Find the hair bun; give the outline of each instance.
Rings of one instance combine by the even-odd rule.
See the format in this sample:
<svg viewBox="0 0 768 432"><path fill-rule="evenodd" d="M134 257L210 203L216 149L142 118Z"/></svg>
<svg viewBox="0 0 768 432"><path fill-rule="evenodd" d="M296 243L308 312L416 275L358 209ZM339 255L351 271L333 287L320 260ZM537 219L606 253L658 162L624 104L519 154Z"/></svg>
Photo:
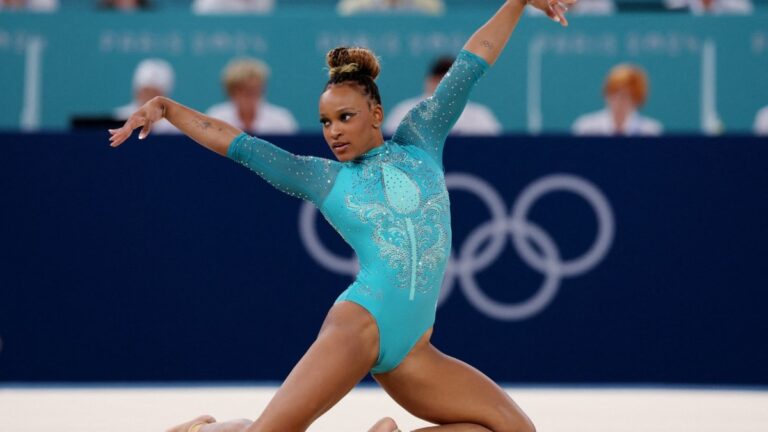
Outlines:
<svg viewBox="0 0 768 432"><path fill-rule="evenodd" d="M379 62L373 52L365 48L355 47L338 47L329 51L326 57L327 63L330 69L329 74L330 80L342 74L358 74L370 76L374 81L380 73L380 67Z"/></svg>

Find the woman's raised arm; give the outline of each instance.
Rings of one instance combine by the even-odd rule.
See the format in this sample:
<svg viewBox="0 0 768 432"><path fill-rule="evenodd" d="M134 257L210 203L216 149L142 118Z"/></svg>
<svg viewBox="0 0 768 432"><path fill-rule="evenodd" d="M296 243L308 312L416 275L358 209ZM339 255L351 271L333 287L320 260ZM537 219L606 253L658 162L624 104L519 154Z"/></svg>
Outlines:
<svg viewBox="0 0 768 432"><path fill-rule="evenodd" d="M516 26L526 5L541 9L552 19L566 25L564 14L569 5L575 4L577 0L507 0L494 15L470 37L449 71L443 78L432 96L418 104L406 114L393 135L393 141L402 145L410 144L420 147L441 164L444 145L449 132L460 116L468 101L471 90L490 65L496 61Z"/></svg>
<svg viewBox="0 0 768 432"><path fill-rule="evenodd" d="M541 10L553 20L559 22L564 26L568 24L564 15L570 6L575 4L577 0L506 0L504 5L496 12L494 16L475 32L465 44L464 49L480 57L490 65L494 64L501 53L515 28L527 4Z"/></svg>
<svg viewBox="0 0 768 432"><path fill-rule="evenodd" d="M201 145L223 156L227 155L230 143L243 131L225 122L210 117L180 104L166 97L155 97L140 108L127 120L122 128L109 130L111 135L110 142L112 147L117 147L130 137L134 129L142 127L139 138L144 139L151 131L152 124L165 118L185 134Z"/></svg>

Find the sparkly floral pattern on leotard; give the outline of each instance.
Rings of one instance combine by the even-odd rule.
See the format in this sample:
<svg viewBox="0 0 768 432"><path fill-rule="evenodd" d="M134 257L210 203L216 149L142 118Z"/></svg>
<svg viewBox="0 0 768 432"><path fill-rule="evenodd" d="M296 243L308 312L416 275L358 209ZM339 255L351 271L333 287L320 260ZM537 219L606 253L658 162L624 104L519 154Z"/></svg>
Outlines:
<svg viewBox="0 0 768 432"><path fill-rule="evenodd" d="M346 206L355 213L362 222L372 224L371 240L377 245L380 257L393 269L395 278L389 281L399 288L408 290L410 300L414 299L416 292L424 294L436 287L431 278L450 251L450 234L443 217L448 214L449 202L447 192L443 183L441 173L404 153L393 154L386 150L377 160L362 167L353 183L352 192L345 197ZM381 191L381 198L376 191ZM415 180L422 179L422 183Z"/></svg>

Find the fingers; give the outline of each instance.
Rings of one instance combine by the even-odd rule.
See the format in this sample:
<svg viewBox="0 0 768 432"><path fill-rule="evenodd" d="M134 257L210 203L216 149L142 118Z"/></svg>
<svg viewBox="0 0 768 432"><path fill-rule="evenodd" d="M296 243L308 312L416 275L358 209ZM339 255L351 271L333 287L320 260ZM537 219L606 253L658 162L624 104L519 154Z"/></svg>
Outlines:
<svg viewBox="0 0 768 432"><path fill-rule="evenodd" d="M577 0L549 0L548 4L549 8L547 15L555 21L560 23L564 27L568 27L568 22L566 18L565 19L565 14L569 8L569 5L575 4Z"/></svg>
<svg viewBox="0 0 768 432"><path fill-rule="evenodd" d="M151 122L149 122L143 117L134 116L130 117L120 129L110 129L108 130L111 136L109 141L111 147L117 147L127 140L132 134L133 130L139 127L143 126L139 136L140 139L144 139L148 135L151 128Z"/></svg>
<svg viewBox="0 0 768 432"><path fill-rule="evenodd" d="M138 138L142 140L146 138L149 134L151 129L152 122L147 121L140 132Z"/></svg>
<svg viewBox="0 0 768 432"><path fill-rule="evenodd" d="M126 124L122 128L116 129L110 129L109 131L111 135L110 140L110 147L116 147L122 144L125 140L129 138L132 132L132 129L128 128Z"/></svg>

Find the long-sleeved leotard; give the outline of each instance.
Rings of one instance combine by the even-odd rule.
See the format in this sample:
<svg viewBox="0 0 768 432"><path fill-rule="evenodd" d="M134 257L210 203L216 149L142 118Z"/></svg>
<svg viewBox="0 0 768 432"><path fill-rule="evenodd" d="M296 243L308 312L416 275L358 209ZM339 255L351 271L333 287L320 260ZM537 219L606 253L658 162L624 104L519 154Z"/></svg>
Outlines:
<svg viewBox="0 0 768 432"><path fill-rule="evenodd" d="M352 161L339 162L317 157L296 156L262 140L242 134L231 143L228 156L250 168L280 190L314 203L324 216L354 250L360 262L360 270L354 281L336 300L358 303L373 315L378 325L380 341L379 357L371 373L382 373L394 369L405 357L423 333L433 325L439 291L450 252L451 240L449 201L442 164L442 153L446 137L463 110L472 89L489 66L482 58L463 50L432 96L414 107L403 120L391 140Z"/></svg>

